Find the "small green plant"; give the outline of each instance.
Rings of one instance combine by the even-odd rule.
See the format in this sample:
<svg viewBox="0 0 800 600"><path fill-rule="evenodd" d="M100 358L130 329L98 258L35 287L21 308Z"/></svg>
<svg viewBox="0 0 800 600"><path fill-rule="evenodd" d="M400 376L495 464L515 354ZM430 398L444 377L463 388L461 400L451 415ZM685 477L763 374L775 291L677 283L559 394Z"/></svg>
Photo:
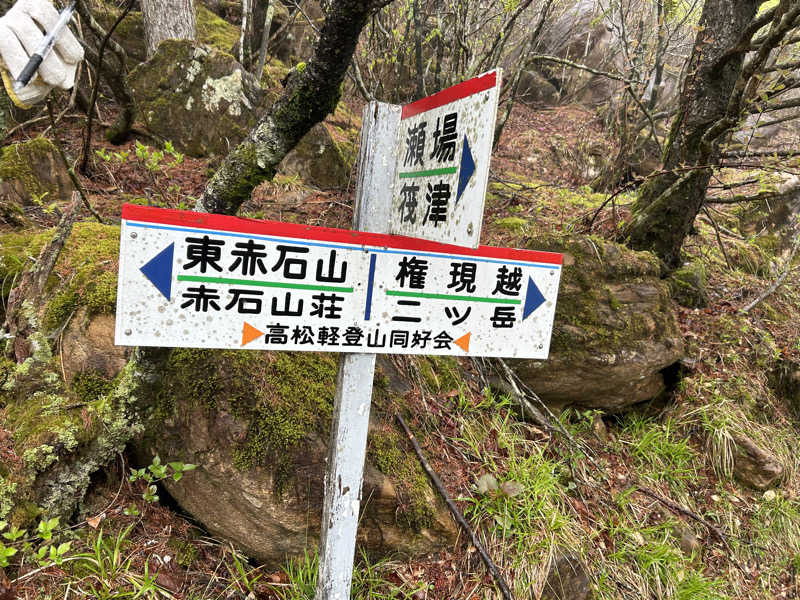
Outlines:
<svg viewBox="0 0 800 600"><path fill-rule="evenodd" d="M159 456L155 456L151 464L147 468L131 469L128 479L131 483L142 480L146 482L146 488L141 497L149 503L159 502L156 483L162 480L170 478L174 481L179 481L185 473L195 469L196 465L190 463L172 462L163 465Z"/></svg>

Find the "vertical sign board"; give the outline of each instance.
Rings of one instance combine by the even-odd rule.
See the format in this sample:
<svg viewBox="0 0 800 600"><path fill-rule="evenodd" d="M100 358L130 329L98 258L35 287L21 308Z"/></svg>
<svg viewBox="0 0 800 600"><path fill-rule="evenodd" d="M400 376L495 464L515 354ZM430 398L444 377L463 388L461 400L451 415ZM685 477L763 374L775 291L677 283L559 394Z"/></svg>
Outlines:
<svg viewBox="0 0 800 600"><path fill-rule="evenodd" d="M471 249L410 238L155 208L124 205L122 216L116 343L122 345L471 356L547 358L562 258L554 253L486 247Z"/></svg>
<svg viewBox="0 0 800 600"><path fill-rule="evenodd" d="M501 84L501 71L496 69L403 107L395 142L397 153L397 167L392 197L391 233L477 248L479 244L498 101Z"/></svg>

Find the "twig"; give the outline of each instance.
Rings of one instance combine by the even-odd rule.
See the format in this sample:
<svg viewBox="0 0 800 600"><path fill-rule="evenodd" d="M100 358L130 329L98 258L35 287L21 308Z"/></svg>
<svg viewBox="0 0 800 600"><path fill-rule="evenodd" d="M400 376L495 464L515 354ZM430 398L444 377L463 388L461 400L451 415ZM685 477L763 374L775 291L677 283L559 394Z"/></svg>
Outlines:
<svg viewBox="0 0 800 600"><path fill-rule="evenodd" d="M396 418L406 434L415 451L422 466L437 489L444 499L451 513L461 528L467 533L485 565L497 584L506 600L513 600L513 597L503 577L479 540L475 532L469 525L460 511L445 489L441 481L425 458L419 445L405 421L400 414L395 414Z"/></svg>
<svg viewBox="0 0 800 600"><path fill-rule="evenodd" d="M520 398L525 401L525 405L529 410L534 411L543 422L543 426L550 430L560 433L575 449L584 453L589 461L596 467L599 468L593 458L591 448L585 444L577 441L561 424L558 419L536 393L520 379L502 358L496 360L503 369L505 376L514 389L520 394ZM536 410L527 399L529 397L538 405L540 410Z"/></svg>
<svg viewBox="0 0 800 600"><path fill-rule="evenodd" d="M634 83L638 83L637 81L628 79L621 75L605 71L599 70L584 64L577 63L573 61L550 55L533 55L527 58L529 62L543 61L546 62L552 62L591 73L595 75L603 76L615 80L623 82L629 85Z"/></svg>
<svg viewBox="0 0 800 600"><path fill-rule="evenodd" d="M660 495L648 488L637 484L637 488L641 493L662 504L673 512L690 518L703 525L721 541L727 546L728 535L720 528L687 508L676 503L671 500Z"/></svg>
<svg viewBox="0 0 800 600"><path fill-rule="evenodd" d="M780 286L792 270L792 264L800 243L800 231L795 237L790 255L787 261L786 267L783 272L779 275L771 285L755 299L737 312L740 314L745 314L753 308L780 287Z"/></svg>
<svg viewBox="0 0 800 600"><path fill-rule="evenodd" d="M126 16L132 8L135 0L129 0L121 13L104 37L98 50L98 56L96 70L96 80L92 92L89 109L87 115L86 130L79 169L82 173L86 173L88 162L91 143L91 137L94 109L96 105L99 92L99 88L102 77L101 72L105 50L113 33L117 27Z"/></svg>
<svg viewBox="0 0 800 600"><path fill-rule="evenodd" d="M733 270L733 268L730 260L722 240L721 237L719 228L716 222L712 217L706 206L703 206L703 210L705 214L711 223L715 231L718 244L721 250L724 257L729 270Z"/></svg>
<svg viewBox="0 0 800 600"><path fill-rule="evenodd" d="M52 107L52 102L48 98L47 105L48 114L53 125L53 142L60 157L75 188L83 203L89 211L100 224L105 224L102 218L93 207L85 193L83 188L67 158L60 141L56 133L54 123L54 117Z"/></svg>

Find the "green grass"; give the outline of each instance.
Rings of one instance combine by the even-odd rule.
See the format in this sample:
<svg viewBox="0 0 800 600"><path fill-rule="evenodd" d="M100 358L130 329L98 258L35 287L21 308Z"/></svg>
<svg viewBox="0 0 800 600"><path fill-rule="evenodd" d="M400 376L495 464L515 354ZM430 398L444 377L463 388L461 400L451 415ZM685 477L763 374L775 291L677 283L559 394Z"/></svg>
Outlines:
<svg viewBox="0 0 800 600"><path fill-rule="evenodd" d="M697 454L691 447L686 437L676 431L676 424L669 418L663 423L637 415L630 415L623 424L622 431L625 445L636 462L640 477L655 483L663 482L671 486L683 487L689 479L697 476L696 469Z"/></svg>
<svg viewBox="0 0 800 600"><path fill-rule="evenodd" d="M386 579L385 574L394 567L389 560L384 560L373 563L362 552L360 564L354 567L352 579L351 598L355 600L412 600L417 592L424 591L427 587L421 584L407 589L401 589ZM318 573L318 555L307 553L302 558L288 562L283 569L289 579L288 584L270 586L281 600L314 600Z"/></svg>

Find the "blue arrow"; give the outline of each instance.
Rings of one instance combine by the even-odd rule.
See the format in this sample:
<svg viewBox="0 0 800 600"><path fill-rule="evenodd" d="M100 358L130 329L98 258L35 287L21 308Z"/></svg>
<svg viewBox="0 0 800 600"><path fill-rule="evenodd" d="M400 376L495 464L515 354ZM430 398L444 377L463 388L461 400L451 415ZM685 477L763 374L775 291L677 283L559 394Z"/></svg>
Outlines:
<svg viewBox="0 0 800 600"><path fill-rule="evenodd" d="M139 269L147 278L169 301L171 298L172 270L174 251L174 243L172 243Z"/></svg>
<svg viewBox="0 0 800 600"><path fill-rule="evenodd" d="M529 316L543 304L547 301L531 277L529 279L525 301L523 312L523 320Z"/></svg>
<svg viewBox="0 0 800 600"><path fill-rule="evenodd" d="M465 134L461 162L456 200L458 203L470 179L476 170L476 166L468 142L466 135Z"/></svg>

